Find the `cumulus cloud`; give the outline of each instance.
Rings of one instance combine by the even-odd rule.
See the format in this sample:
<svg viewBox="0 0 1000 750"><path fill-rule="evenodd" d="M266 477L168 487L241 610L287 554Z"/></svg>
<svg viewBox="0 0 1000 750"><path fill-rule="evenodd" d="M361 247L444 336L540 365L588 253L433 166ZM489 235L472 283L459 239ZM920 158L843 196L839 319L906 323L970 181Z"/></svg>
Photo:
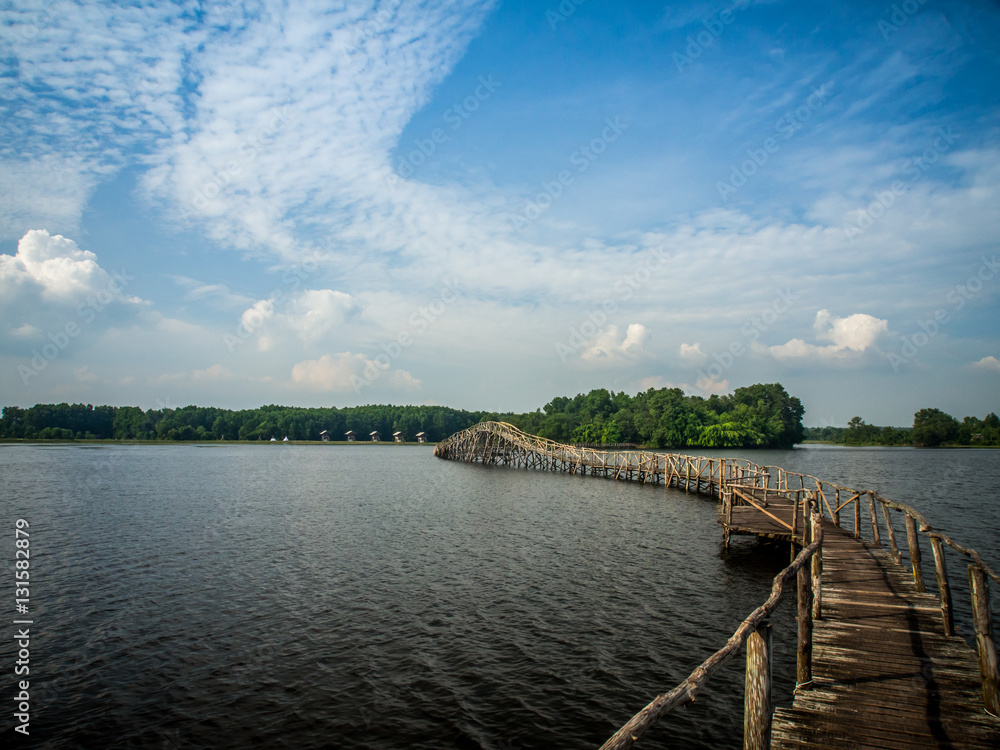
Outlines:
<svg viewBox="0 0 1000 750"><path fill-rule="evenodd" d="M97 382L99 379L97 375L89 370L89 366L86 365L82 367L72 369L77 380L81 382Z"/></svg>
<svg viewBox="0 0 1000 750"><path fill-rule="evenodd" d="M855 360L865 351L876 350L879 339L888 332L888 321L866 314L858 313L842 318L833 316L825 309L817 312L814 324L817 340L833 342L827 345L817 345L796 337L783 344L771 346L755 345L754 350L760 353L767 353L781 361L817 359L828 362L833 361L845 362Z"/></svg>
<svg viewBox="0 0 1000 750"><path fill-rule="evenodd" d="M699 341L692 345L681 343L679 351L680 357L686 361L693 364L700 364L707 360L707 355L701 350Z"/></svg>
<svg viewBox="0 0 1000 750"><path fill-rule="evenodd" d="M598 333L591 345L586 348L581 355L584 360L595 362L616 362L626 359L636 357L644 352L644 347L650 337L648 330L642 324L634 323L628 326L624 338L620 339L617 325L612 325Z"/></svg>
<svg viewBox="0 0 1000 750"><path fill-rule="evenodd" d="M422 382L404 370L393 370L390 365L378 360L371 360L361 354L353 354L344 352L332 355L324 355L315 360L305 360L294 365L292 369L292 382L312 390L335 392L358 391L376 382L382 383L395 390L418 390Z"/></svg>
<svg viewBox="0 0 1000 750"><path fill-rule="evenodd" d="M96 254L79 248L76 242L60 235L51 235L45 230L30 230L20 239L15 256L0 255L0 292L6 300L23 290L35 290L46 304L72 304L103 292L115 299L122 299L121 282L113 278L99 266Z"/></svg>
<svg viewBox="0 0 1000 750"><path fill-rule="evenodd" d="M82 249L72 240L61 235L51 235L45 230L30 230L20 239L15 255L0 254L0 336L5 335L11 341L26 343L42 339L48 332L65 330L67 325L74 325L78 335L81 329L90 324L111 307L131 309L145 302L137 297L126 295L124 290L134 278L123 271L110 273L100 266L95 253Z"/></svg>
<svg viewBox="0 0 1000 750"><path fill-rule="evenodd" d="M686 383L677 383L670 380L663 376L650 376L642 378L639 382L639 391L645 391L651 389L666 389L679 388L687 392L691 391L690 385Z"/></svg>
<svg viewBox="0 0 1000 750"><path fill-rule="evenodd" d="M297 337L307 346L322 342L339 328L359 306L353 295L329 289L314 290L306 290L288 297L282 301L274 299L258 300L241 314L241 328L256 335L258 350L269 351L277 342L290 335Z"/></svg>
<svg viewBox="0 0 1000 750"><path fill-rule="evenodd" d="M990 355L983 358L977 362L973 363L973 367L988 372L1000 372L1000 361L997 357Z"/></svg>
<svg viewBox="0 0 1000 750"><path fill-rule="evenodd" d="M818 339L832 341L835 347L852 351L862 351L874 345L880 337L888 331L888 321L876 318L870 315L858 313L842 318L832 316L826 309L818 311L814 325Z"/></svg>
<svg viewBox="0 0 1000 750"><path fill-rule="evenodd" d="M696 386L702 396L709 396L713 394L724 395L728 393L732 390L728 379L718 379L715 377L709 377L705 376L697 381Z"/></svg>

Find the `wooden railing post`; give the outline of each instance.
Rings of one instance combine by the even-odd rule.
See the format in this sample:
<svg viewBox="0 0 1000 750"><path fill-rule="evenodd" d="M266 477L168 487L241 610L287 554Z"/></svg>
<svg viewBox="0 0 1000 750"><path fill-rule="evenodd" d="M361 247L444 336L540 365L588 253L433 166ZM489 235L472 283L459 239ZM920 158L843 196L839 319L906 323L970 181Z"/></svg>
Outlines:
<svg viewBox="0 0 1000 750"><path fill-rule="evenodd" d="M923 579L921 564L921 555L919 547L919 541L915 519L908 514L905 515L908 548L916 591L921 593L926 591L925 585Z"/></svg>
<svg viewBox="0 0 1000 750"><path fill-rule="evenodd" d="M941 605L943 630L946 637L954 634L954 626L950 588L947 576L943 545L940 539L936 537L931 537L938 586Z"/></svg>
<svg viewBox="0 0 1000 750"><path fill-rule="evenodd" d="M860 530L861 524L860 501L860 495L856 495L854 499L854 537L861 539L861 534Z"/></svg>
<svg viewBox="0 0 1000 750"><path fill-rule="evenodd" d="M820 545L812 557L811 564L813 607L812 616L814 620L822 619L822 586L823 552L822 544L823 534L822 524L823 520L822 515L815 515L812 520L812 541L819 540Z"/></svg>
<svg viewBox="0 0 1000 750"><path fill-rule="evenodd" d="M988 579L984 571L977 564L973 563L968 565L969 586L971 594L978 660L983 689L983 698L986 711L994 716L1000 716L1000 671L996 647L993 638Z"/></svg>
<svg viewBox="0 0 1000 750"><path fill-rule="evenodd" d="M835 525L840 526L840 491L838 488L835 492L835 501L833 515L833 521Z"/></svg>
<svg viewBox="0 0 1000 750"><path fill-rule="evenodd" d="M771 737L772 712L771 697L772 668L771 661L772 643L771 624L765 621L758 625L748 637L746 644L746 664L743 750L769 750Z"/></svg>
<svg viewBox="0 0 1000 750"><path fill-rule="evenodd" d="M894 528L891 519L888 506L884 502L880 502L887 530L891 554L894 561L897 565L901 563L901 556L897 544Z"/></svg>
<svg viewBox="0 0 1000 750"><path fill-rule="evenodd" d="M797 596L798 610L797 614L798 626L796 685L796 689L810 687L812 680L813 592L811 576L811 566L802 565L797 572ZM810 525L806 522L803 533L803 547L811 543L809 537Z"/></svg>
<svg viewBox="0 0 1000 750"><path fill-rule="evenodd" d="M723 534L724 550L728 552L730 540L730 528L732 520L732 492L728 489L722 489L723 512L725 521L723 529Z"/></svg>
<svg viewBox="0 0 1000 750"><path fill-rule="evenodd" d="M870 520L872 528L873 538L875 544L881 546L880 530L878 524L878 519L875 505L874 492L870 490L867 493L870 516Z"/></svg>

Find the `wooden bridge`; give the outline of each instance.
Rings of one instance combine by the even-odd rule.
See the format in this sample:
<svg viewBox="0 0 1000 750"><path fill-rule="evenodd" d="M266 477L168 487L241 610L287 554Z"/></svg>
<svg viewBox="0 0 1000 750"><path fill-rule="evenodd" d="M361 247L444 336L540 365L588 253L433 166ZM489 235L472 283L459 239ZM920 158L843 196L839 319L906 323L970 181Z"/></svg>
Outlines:
<svg viewBox="0 0 1000 750"><path fill-rule="evenodd" d="M869 491L861 491L741 459L718 459L632 450L612 452L565 445L524 433L507 423L485 422L451 436L435 448L436 457L653 483L706 494L721 500L720 523L727 548L732 535L747 534L788 541L795 559L775 577L770 597L745 619L726 645L701 664L682 684L656 697L609 738L600 750L629 749L656 720L693 700L710 677L746 647L746 684L744 710L744 748L1000 748L1000 672L993 635L988 580L1000 580L974 550L966 549L932 528L918 511ZM797 682L791 707L773 708L771 690L771 614L792 587L797 595ZM956 633L945 549L956 551L966 560L976 647L975 653ZM921 536L928 540L934 557L936 593L927 593L921 565ZM901 514L906 536L907 566L898 543L892 514ZM850 527L840 525L846 512Z"/></svg>

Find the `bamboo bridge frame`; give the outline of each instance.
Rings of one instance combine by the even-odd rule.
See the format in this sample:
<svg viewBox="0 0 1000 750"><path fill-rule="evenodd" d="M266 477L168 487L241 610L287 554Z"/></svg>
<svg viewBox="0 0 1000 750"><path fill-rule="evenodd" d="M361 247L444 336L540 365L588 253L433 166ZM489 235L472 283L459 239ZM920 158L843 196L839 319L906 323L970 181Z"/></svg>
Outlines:
<svg viewBox="0 0 1000 750"><path fill-rule="evenodd" d="M440 458L657 484L711 496L721 501L720 519L726 549L732 535L746 534L791 542L793 562L775 577L769 598L746 617L727 643L674 688L657 696L608 739L600 750L629 749L659 718L694 701L708 679L745 648L744 748L867 747L907 748L930 747L1000 748L1000 676L989 599L989 579L1000 580L976 551L962 546L934 528L919 511L869 490L859 490L772 466L761 466L745 459L713 458L635 450L611 451L562 444L523 432L508 423L484 422L450 436L435 447L434 454ZM771 684L771 615L790 590L797 595L797 648L796 687L791 708L773 708ZM944 549L954 550L966 561L976 652L955 631L953 602ZM929 541L934 561L937 594L927 592L921 562L921 536ZM892 516L902 514L908 557L905 567Z"/></svg>

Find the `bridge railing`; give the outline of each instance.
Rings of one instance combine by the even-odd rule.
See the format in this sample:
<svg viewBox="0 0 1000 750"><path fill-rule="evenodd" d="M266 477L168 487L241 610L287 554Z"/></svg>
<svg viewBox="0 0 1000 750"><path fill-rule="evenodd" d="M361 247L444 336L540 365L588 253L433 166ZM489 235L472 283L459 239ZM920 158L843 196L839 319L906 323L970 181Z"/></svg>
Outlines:
<svg viewBox="0 0 1000 750"><path fill-rule="evenodd" d="M967 560L968 588L972 625L981 678L984 708L992 715L1000 717L1000 667L994 637L988 580L1000 583L1000 576L988 566L977 551L958 544L946 534L936 530L922 514L911 506L883 497L875 490L860 490L819 479L810 475L787 471L779 467L764 467L774 478L774 487L789 491L816 492L820 514L824 511L835 525L841 526L841 511L848 508L853 519L852 529L856 539L866 538L877 547L883 547L882 530L884 526L889 553L896 564L903 564L893 519L893 511L902 514L906 535L906 548L915 587L918 592L927 591L922 568L921 535L929 540L933 557L937 589L941 610L942 630L947 637L955 634L954 605L945 551L948 546ZM862 506L864 502L870 533L863 535ZM880 524L878 508L883 519Z"/></svg>
<svg viewBox="0 0 1000 750"><path fill-rule="evenodd" d="M555 459L573 466L596 467L602 469L630 469L662 477L673 477L683 480L685 488L689 489L703 483L712 494L721 496L721 488L725 483L735 481L761 486L769 480L767 469L745 459L722 458L718 459L675 453L662 453L638 450L611 451L563 444L524 432L509 423L486 421L456 433L439 443L434 450L434 456L470 461L479 460L490 462L500 450L514 448Z"/></svg>
<svg viewBox="0 0 1000 750"><path fill-rule="evenodd" d="M772 657L770 616L788 592L790 579L796 578L798 617L796 686L804 686L812 681L812 639L813 619L821 616L822 519L812 498L809 503L809 517L807 542L793 562L775 577L769 598L742 622L725 646L709 657L675 688L658 696L627 722L601 746L601 750L623 750L630 747L658 720L670 712L695 700L697 694L714 674L720 670L746 646L746 668L744 702L744 748L769 747L772 717L771 663Z"/></svg>

